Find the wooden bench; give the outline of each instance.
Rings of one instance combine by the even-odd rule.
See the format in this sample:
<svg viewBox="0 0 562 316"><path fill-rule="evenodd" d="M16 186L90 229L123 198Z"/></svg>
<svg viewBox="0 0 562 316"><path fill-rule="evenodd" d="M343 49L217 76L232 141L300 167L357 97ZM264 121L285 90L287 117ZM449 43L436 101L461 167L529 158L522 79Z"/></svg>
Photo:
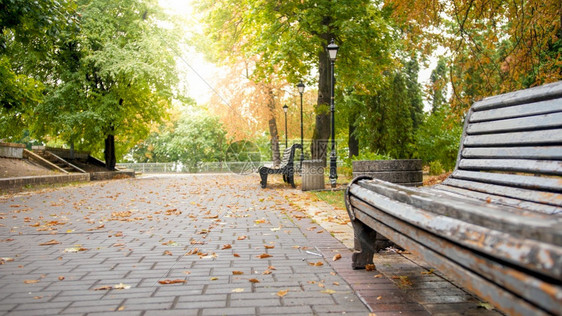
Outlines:
<svg viewBox="0 0 562 316"><path fill-rule="evenodd" d="M466 118L455 170L442 184L419 188L406 187L379 180L356 179L349 185L345 196L348 212L353 224L355 237L355 250L352 261L353 268L359 269L373 263L373 254L385 246L380 234L421 258L446 276L509 315L562 315L562 82L542 86L487 98L473 105Z"/></svg>
<svg viewBox="0 0 562 316"><path fill-rule="evenodd" d="M293 188L295 187L294 180L294 164L295 150L299 147L302 151L302 146L299 144L295 144L290 147L286 148L283 154L282 160L279 168L273 168L265 166L261 166L258 170L261 179L260 183L262 188L266 188L267 184L267 178L269 174L282 174L284 182L290 184Z"/></svg>

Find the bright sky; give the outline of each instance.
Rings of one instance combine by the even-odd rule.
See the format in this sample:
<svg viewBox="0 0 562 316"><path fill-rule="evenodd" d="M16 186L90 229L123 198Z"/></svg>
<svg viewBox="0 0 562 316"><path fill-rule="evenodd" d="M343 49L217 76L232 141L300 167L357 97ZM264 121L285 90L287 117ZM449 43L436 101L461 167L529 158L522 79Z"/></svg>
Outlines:
<svg viewBox="0 0 562 316"><path fill-rule="evenodd" d="M213 93L209 85L214 86L214 79L217 69L213 64L208 62L201 53L196 52L195 48L186 46L183 50L183 54L178 61L178 66L181 73L181 78L180 88L187 92L187 95L195 99L198 104L206 104L209 100ZM191 22L195 22L193 10L192 0L159 0L160 6L166 10L168 14L180 16L181 18Z"/></svg>

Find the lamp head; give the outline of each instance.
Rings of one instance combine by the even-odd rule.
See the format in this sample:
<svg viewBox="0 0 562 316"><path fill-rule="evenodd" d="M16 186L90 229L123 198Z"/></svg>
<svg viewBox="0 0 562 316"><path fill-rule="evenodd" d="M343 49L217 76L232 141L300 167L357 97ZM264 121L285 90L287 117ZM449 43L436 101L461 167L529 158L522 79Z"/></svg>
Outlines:
<svg viewBox="0 0 562 316"><path fill-rule="evenodd" d="M338 53L339 46L334 43L334 39L332 38L330 43L326 48L328 51L329 57L331 61L335 61L337 56L337 51Z"/></svg>
<svg viewBox="0 0 562 316"><path fill-rule="evenodd" d="M288 110L288 106L286 104L283 106L283 110L286 114Z"/></svg>
<svg viewBox="0 0 562 316"><path fill-rule="evenodd" d="M305 86L303 82L301 80L299 84L297 84L297 86L298 90L301 95L304 91Z"/></svg>

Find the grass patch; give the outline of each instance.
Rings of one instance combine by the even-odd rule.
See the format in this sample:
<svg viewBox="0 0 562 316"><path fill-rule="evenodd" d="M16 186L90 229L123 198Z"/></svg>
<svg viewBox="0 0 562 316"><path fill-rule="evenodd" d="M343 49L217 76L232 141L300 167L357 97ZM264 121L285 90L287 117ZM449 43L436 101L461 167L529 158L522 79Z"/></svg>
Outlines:
<svg viewBox="0 0 562 316"><path fill-rule="evenodd" d="M333 206L341 209L345 209L345 205L344 198L345 191L343 190L339 190L337 191L321 191L311 192L309 193L313 195L320 200L324 201Z"/></svg>

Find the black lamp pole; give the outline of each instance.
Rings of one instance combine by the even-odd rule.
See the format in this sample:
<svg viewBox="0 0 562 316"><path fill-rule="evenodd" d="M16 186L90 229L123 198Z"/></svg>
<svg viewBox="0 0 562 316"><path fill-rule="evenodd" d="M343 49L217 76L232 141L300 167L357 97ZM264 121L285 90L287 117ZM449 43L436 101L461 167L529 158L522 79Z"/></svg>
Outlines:
<svg viewBox="0 0 562 316"><path fill-rule="evenodd" d="M301 130L301 149L300 166L300 170L302 170L302 165L304 158L303 136L303 95L305 86L302 81L297 85L298 90L300 94L300 118L301 122L300 126Z"/></svg>
<svg viewBox="0 0 562 316"><path fill-rule="evenodd" d="M285 114L285 135L286 141L285 140L286 149L288 146L287 129L287 116L288 106L286 104L283 106L283 110Z"/></svg>
<svg viewBox="0 0 562 316"><path fill-rule="evenodd" d="M335 44L333 38L330 43L327 47L327 50L329 55L331 67L331 96L330 100L331 122L331 143L330 166L330 172L329 177L332 189L336 187L337 173L336 155L335 142L335 119L334 90L335 80L334 71L334 67L337 54L339 47Z"/></svg>

